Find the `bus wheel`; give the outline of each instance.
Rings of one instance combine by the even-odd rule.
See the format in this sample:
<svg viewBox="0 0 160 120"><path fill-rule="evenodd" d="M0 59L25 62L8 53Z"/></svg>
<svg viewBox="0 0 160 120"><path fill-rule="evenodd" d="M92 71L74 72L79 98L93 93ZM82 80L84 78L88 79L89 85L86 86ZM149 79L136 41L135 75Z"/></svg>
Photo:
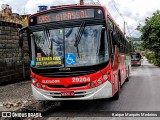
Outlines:
<svg viewBox="0 0 160 120"><path fill-rule="evenodd" d="M112 100L118 100L119 98L119 91L120 93L121 84L120 80L118 80L118 90L116 94L115 92L115 94L112 98ZM119 77L117 78L119 79Z"/></svg>

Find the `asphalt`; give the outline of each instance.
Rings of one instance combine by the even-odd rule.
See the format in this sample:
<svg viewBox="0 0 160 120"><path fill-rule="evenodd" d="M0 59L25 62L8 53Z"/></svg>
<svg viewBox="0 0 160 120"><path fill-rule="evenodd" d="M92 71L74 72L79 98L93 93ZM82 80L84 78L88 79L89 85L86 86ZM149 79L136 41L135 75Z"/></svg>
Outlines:
<svg viewBox="0 0 160 120"><path fill-rule="evenodd" d="M23 104L29 102L27 101L33 99L32 95L31 86L31 82L29 79L28 81L24 81L17 83L12 84L3 86L0 86L0 111L14 111L24 106L23 105Z"/></svg>
<svg viewBox="0 0 160 120"><path fill-rule="evenodd" d="M31 95L31 81L23 81L21 82L12 84L3 86L0 86L0 102L10 102L16 100L24 100Z"/></svg>
<svg viewBox="0 0 160 120"><path fill-rule="evenodd" d="M105 116L104 114L108 112L117 111L145 111L149 112L154 111L160 111L160 68L151 64L149 64L147 60L144 58L142 65L143 66L134 66L132 67L132 71L130 75L130 80L123 85L120 92L120 97L118 101L113 101L109 99L98 100L88 101L70 101L62 102L62 106L56 111L50 113L46 116L64 117L69 116L67 117L71 117L71 119L75 119L75 118L84 116L88 117L96 116L97 119L98 115L100 117ZM50 120L51 118L47 119Z"/></svg>

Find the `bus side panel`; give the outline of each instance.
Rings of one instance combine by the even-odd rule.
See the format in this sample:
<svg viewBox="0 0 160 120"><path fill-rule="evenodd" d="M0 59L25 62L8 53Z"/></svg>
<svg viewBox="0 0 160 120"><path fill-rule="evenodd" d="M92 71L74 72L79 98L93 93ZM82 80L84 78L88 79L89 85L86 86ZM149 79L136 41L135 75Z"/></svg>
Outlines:
<svg viewBox="0 0 160 120"><path fill-rule="evenodd" d="M115 94L118 90L118 81L119 83L118 76L119 63L118 58L118 48L117 46L115 51L114 58L114 63L112 64L113 76L112 74L113 78L112 76L113 80L113 94Z"/></svg>
<svg viewBox="0 0 160 120"><path fill-rule="evenodd" d="M121 85L124 83L125 79L125 72L124 59L125 56L123 55L119 55L120 59L120 63L119 68L120 75Z"/></svg>
<svg viewBox="0 0 160 120"><path fill-rule="evenodd" d="M112 78L113 84L112 82L113 90L113 96L118 90L118 71L114 71L116 72L113 72Z"/></svg>

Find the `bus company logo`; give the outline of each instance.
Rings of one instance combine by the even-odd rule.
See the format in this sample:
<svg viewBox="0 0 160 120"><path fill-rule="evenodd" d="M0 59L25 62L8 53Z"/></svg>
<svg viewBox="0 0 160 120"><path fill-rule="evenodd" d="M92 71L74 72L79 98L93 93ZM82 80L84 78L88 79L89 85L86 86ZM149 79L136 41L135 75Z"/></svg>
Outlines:
<svg viewBox="0 0 160 120"><path fill-rule="evenodd" d="M2 112L2 117L12 117L11 114L11 112Z"/></svg>
<svg viewBox="0 0 160 120"><path fill-rule="evenodd" d="M51 84L56 83L60 83L60 80L42 80L42 83L50 83Z"/></svg>

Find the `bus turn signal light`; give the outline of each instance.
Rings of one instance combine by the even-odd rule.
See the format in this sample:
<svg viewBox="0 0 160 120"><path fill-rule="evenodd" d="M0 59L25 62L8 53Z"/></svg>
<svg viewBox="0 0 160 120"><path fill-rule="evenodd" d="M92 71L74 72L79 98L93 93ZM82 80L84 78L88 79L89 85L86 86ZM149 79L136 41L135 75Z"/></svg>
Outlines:
<svg viewBox="0 0 160 120"><path fill-rule="evenodd" d="M97 82L99 85L103 83L101 79L98 79Z"/></svg>
<svg viewBox="0 0 160 120"><path fill-rule="evenodd" d="M37 81L36 86L39 87L40 85L39 81L38 83Z"/></svg>
<svg viewBox="0 0 160 120"><path fill-rule="evenodd" d="M93 89L95 87L95 83L93 82L91 82L90 85Z"/></svg>
<svg viewBox="0 0 160 120"><path fill-rule="evenodd" d="M34 78L32 78L32 83L35 84L36 83L36 79Z"/></svg>
<svg viewBox="0 0 160 120"><path fill-rule="evenodd" d="M42 85L42 89L44 89L46 86L47 85Z"/></svg>
<svg viewBox="0 0 160 120"><path fill-rule="evenodd" d="M103 79L106 80L108 79L108 75L103 75Z"/></svg>

